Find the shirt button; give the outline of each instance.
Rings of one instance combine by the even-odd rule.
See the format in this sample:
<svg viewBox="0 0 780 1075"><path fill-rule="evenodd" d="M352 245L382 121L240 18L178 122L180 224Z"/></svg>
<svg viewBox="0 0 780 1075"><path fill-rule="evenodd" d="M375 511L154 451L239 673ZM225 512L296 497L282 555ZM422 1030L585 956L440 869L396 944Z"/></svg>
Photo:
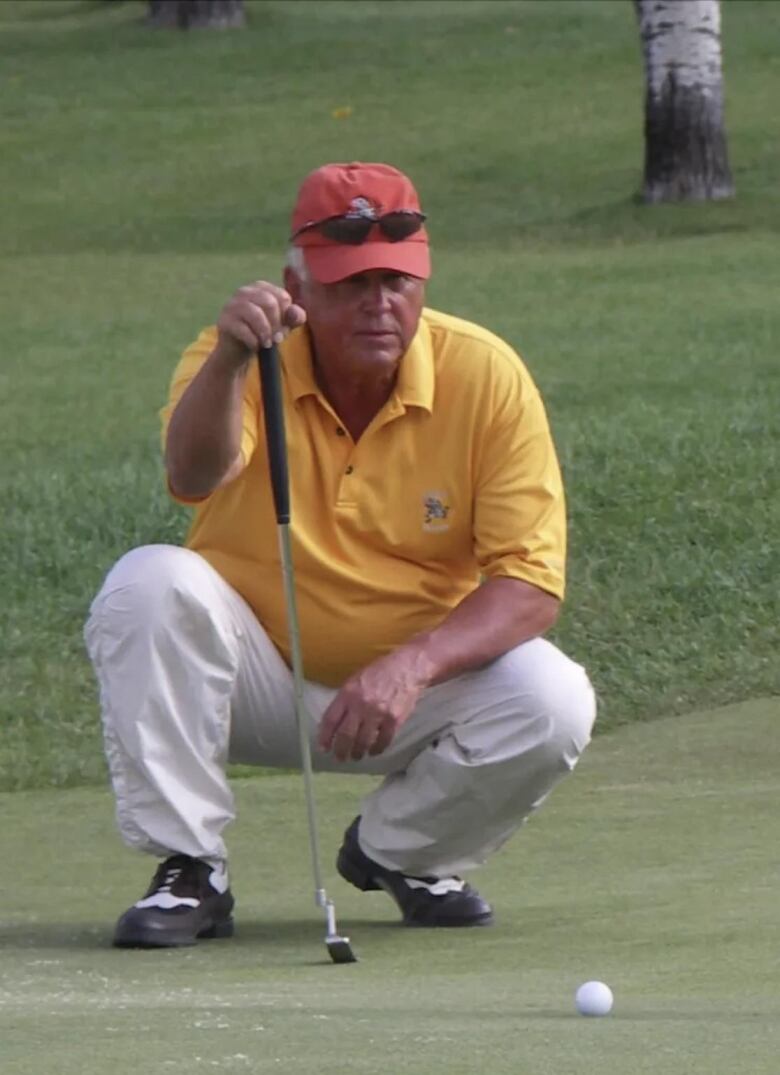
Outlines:
<svg viewBox="0 0 780 1075"><path fill-rule="evenodd" d="M348 465L345 471L345 474L348 475L352 474L354 469L353 465Z"/></svg>
<svg viewBox="0 0 780 1075"><path fill-rule="evenodd" d="M345 436L345 430L341 427L340 426L336 428L336 434L341 437Z"/></svg>

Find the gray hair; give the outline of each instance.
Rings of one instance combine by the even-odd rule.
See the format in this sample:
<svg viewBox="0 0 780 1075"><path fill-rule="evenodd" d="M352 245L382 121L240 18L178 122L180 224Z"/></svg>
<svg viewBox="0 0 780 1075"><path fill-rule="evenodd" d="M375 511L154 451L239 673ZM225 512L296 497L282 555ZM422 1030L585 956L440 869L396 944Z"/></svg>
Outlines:
<svg viewBox="0 0 780 1075"><path fill-rule="evenodd" d="M307 283L310 278L308 267L306 265L304 255L302 248L294 245L290 245L286 252L284 264L288 268L295 274L302 283Z"/></svg>

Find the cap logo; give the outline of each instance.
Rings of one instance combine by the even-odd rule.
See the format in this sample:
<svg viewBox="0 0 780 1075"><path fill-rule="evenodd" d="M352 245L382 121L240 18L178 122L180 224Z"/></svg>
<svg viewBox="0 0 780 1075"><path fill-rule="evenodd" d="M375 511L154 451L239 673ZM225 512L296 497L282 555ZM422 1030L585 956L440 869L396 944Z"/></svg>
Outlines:
<svg viewBox="0 0 780 1075"><path fill-rule="evenodd" d="M362 196L359 196L352 199L348 210L344 215L348 218L362 218L375 219L377 214L376 211L378 207L368 199Z"/></svg>

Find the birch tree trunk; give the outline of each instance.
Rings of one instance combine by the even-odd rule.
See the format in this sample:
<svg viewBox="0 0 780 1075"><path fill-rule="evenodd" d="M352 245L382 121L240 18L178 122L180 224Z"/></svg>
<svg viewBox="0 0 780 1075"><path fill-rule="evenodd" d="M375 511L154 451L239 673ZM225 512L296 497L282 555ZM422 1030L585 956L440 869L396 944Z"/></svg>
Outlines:
<svg viewBox="0 0 780 1075"><path fill-rule="evenodd" d="M645 111L645 158L643 196L645 202L712 200L734 196L734 187L729 166L724 121L722 60L720 30L720 0L635 0L644 55L646 84Z"/></svg>
<svg viewBox="0 0 780 1075"><path fill-rule="evenodd" d="M218 29L240 27L245 24L244 0L149 0L147 24L159 28L176 28L186 30L192 28L213 28Z"/></svg>

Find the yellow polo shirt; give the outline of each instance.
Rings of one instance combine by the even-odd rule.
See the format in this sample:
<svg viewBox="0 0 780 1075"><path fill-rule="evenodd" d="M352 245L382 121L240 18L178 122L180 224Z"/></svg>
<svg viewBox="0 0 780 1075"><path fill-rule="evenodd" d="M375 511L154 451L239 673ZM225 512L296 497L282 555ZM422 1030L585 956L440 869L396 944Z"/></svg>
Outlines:
<svg viewBox="0 0 780 1075"><path fill-rule="evenodd" d="M564 498L558 464L542 402L530 375L515 352L500 339L474 324L425 308L415 337L402 359L395 391L356 444L314 382L306 328L294 330L280 348L291 489L291 533L306 678L337 687L348 675L423 630L436 626L485 577L505 576L524 580L557 596L563 597L566 531ZM186 544L205 558L247 601L289 663L288 633L274 508L269 479L258 369L251 366L245 385L242 454L246 466L238 477L197 504ZM163 440L175 405L216 344L216 328L210 327L185 351L173 375L168 405L162 410Z"/></svg>

